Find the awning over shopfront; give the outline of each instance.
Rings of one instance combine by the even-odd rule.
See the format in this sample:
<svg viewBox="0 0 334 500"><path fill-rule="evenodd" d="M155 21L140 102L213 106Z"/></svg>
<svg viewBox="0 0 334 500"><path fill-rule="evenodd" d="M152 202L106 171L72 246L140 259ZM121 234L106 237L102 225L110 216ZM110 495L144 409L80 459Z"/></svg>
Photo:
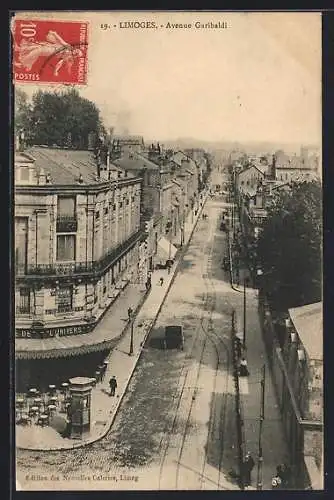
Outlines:
<svg viewBox="0 0 334 500"><path fill-rule="evenodd" d="M170 258L170 259L174 259L175 255L176 255L177 249L171 242L164 237L161 237L158 243L157 256L158 258L166 260Z"/></svg>
<svg viewBox="0 0 334 500"><path fill-rule="evenodd" d="M107 311L105 315L93 330L86 333L81 333L80 326L57 327L55 335L50 338L39 339L35 338L15 338L15 359L43 359L69 357L75 356L112 349L118 341L127 325L128 307L130 302L134 310L141 303L146 293L141 285L133 285L127 287L122 294L122 299L113 305L113 310Z"/></svg>

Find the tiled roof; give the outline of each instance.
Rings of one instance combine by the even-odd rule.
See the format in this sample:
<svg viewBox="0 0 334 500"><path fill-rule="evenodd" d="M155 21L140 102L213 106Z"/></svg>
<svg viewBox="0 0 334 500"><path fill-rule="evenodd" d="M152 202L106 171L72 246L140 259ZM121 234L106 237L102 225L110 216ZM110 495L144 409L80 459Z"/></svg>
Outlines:
<svg viewBox="0 0 334 500"><path fill-rule="evenodd" d="M146 168L152 170L156 170L160 171L160 167L156 164L150 161L150 160L138 153L133 152L131 155L125 155L120 158L116 160L113 160L113 164L125 170L140 170Z"/></svg>
<svg viewBox="0 0 334 500"><path fill-rule="evenodd" d="M46 174L50 173L52 185L77 185L81 173L83 180L83 184L97 184L102 181L96 179L97 173L97 168L93 153L90 151L75 150L34 146L27 150L27 154L35 160L35 166L38 168L43 168Z"/></svg>
<svg viewBox="0 0 334 500"><path fill-rule="evenodd" d="M259 169L256 165L251 165L244 168L239 174L238 172L238 177L241 178L243 177L246 172L247 172L251 169L256 169L260 174L264 176L264 172Z"/></svg>
<svg viewBox="0 0 334 500"><path fill-rule="evenodd" d="M323 323L322 302L315 303L299 307L289 309L289 314L292 322L297 332L299 337L305 348L310 359L316 359L323 360Z"/></svg>
<svg viewBox="0 0 334 500"><path fill-rule="evenodd" d="M179 151L175 153L174 153L170 159L170 161L172 161L177 164L177 165L182 166L182 160L187 160L188 158L183 152Z"/></svg>

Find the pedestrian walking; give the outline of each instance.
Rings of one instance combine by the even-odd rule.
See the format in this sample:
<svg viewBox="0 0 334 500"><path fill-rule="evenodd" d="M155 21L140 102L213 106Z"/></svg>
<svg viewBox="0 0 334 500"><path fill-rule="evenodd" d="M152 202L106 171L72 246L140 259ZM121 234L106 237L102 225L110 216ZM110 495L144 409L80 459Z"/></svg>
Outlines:
<svg viewBox="0 0 334 500"><path fill-rule="evenodd" d="M160 286L163 286L164 280L164 279L162 276L159 280Z"/></svg>
<svg viewBox="0 0 334 500"><path fill-rule="evenodd" d="M127 313L128 311L128 315L129 321L131 319L133 311L131 307L129 307Z"/></svg>
<svg viewBox="0 0 334 500"><path fill-rule="evenodd" d="M250 452L247 452L243 463L243 485L246 487L251 485L251 474L253 469L255 465L255 462Z"/></svg>
<svg viewBox="0 0 334 500"><path fill-rule="evenodd" d="M101 381L103 381L105 377L106 372L108 365L108 361L104 361L102 366L101 373Z"/></svg>
<svg viewBox="0 0 334 500"><path fill-rule="evenodd" d="M289 467L285 464L281 464L277 466L276 471L276 478L278 479L277 484L282 488L288 488L289 481L290 477L290 472Z"/></svg>
<svg viewBox="0 0 334 500"><path fill-rule="evenodd" d="M239 375L242 377L249 376L249 372L247 364L247 359L246 361L245 357L242 357L241 362L240 360Z"/></svg>
<svg viewBox="0 0 334 500"><path fill-rule="evenodd" d="M115 376L112 376L109 382L110 390L110 396L114 396L117 386L117 382Z"/></svg>

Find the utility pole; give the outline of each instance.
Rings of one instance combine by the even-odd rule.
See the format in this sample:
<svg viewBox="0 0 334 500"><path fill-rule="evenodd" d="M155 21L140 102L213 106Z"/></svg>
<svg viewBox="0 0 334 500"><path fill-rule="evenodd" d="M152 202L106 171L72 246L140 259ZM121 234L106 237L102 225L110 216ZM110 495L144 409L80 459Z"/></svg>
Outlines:
<svg viewBox="0 0 334 500"><path fill-rule="evenodd" d="M265 364L262 368L261 391L260 417L259 428L258 453L258 459L257 482L257 490L262 490L263 486L262 481L262 473L263 459L262 442L262 438L263 422L265 417L264 414L265 389Z"/></svg>
<svg viewBox="0 0 334 500"><path fill-rule="evenodd" d="M245 350L246 346L246 279L244 276L243 289L243 347Z"/></svg>
<svg viewBox="0 0 334 500"><path fill-rule="evenodd" d="M171 247L172 243L173 227L173 219L174 213L172 208L171 213L171 224L169 228L169 261L171 258Z"/></svg>
<svg viewBox="0 0 334 500"><path fill-rule="evenodd" d="M131 312L130 321L130 343L129 356L132 356L133 354L134 348L133 344L134 328L134 317L133 312Z"/></svg>

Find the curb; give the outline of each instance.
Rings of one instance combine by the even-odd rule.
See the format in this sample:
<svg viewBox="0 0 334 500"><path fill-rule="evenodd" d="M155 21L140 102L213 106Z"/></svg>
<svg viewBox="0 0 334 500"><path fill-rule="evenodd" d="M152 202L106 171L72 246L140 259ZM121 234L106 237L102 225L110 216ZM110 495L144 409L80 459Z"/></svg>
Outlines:
<svg viewBox="0 0 334 500"><path fill-rule="evenodd" d="M187 243L183 246L178 258L177 264L162 300L154 317L148 327L146 332L145 332L143 340L132 370L126 380L122 394L118 398L112 417L106 428L100 436L89 439L85 442L75 443L71 446L42 448L27 448L19 446L16 446L17 449L34 452L66 451L85 447L101 440L108 434L114 422L118 412L119 407L126 393L128 387L143 351L144 346L148 336L154 327L161 310L178 273L181 264L182 258L186 252L190 244L191 239L196 227L197 227L198 221L207 200L207 195L206 195L200 208L196 219L188 238ZM147 297L148 291L143 297L143 298L136 308L136 313L139 312ZM119 340L122 338L129 326L128 322L120 334Z"/></svg>
<svg viewBox="0 0 334 500"><path fill-rule="evenodd" d="M202 206L198 212L197 218L189 235L188 241L187 242L182 249L179 255L178 261L171 279L169 283L165 293L156 313L145 334L143 339L142 344L132 371L131 371L129 376L125 384L124 390L122 394L119 398L114 413L107 430L100 436L92 441L88 443L82 443L79 447L83 447L98 441L102 440L107 434L110 430L112 426L117 415L118 410L121 403L126 393L129 384L133 376L133 374L137 366L139 360L143 352L143 348L148 337L154 327L163 306L166 300L170 290L175 280L178 273L182 258L189 246L192 236L197 225L199 219L199 215L201 214L207 199L207 196L203 202Z"/></svg>

